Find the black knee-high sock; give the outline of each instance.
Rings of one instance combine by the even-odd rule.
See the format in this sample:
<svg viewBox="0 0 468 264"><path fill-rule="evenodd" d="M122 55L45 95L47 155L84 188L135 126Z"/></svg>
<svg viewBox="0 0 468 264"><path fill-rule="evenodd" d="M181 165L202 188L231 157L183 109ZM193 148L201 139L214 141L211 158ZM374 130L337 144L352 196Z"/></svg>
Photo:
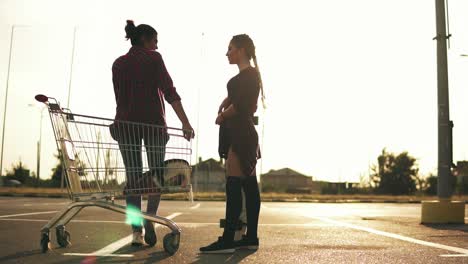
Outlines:
<svg viewBox="0 0 468 264"><path fill-rule="evenodd" d="M224 229L223 235L223 239L231 244L233 242L237 224L241 212L242 206L242 196L241 192L242 184L240 177L228 176L226 184L226 223Z"/></svg>
<svg viewBox="0 0 468 264"><path fill-rule="evenodd" d="M257 239L258 222L261 202L260 197L259 189L256 177L254 176L247 176L243 181L243 186L245 194L246 201L247 223L247 237L251 239Z"/></svg>

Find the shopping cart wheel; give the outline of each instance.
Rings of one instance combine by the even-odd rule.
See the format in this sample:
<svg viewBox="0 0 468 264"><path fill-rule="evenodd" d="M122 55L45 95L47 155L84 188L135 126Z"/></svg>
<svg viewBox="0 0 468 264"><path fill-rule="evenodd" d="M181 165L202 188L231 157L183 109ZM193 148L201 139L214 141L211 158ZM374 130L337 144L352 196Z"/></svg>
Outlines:
<svg viewBox="0 0 468 264"><path fill-rule="evenodd" d="M71 236L69 232L65 230L65 226L61 225L60 225L56 227L56 234L57 242L60 246L61 247L66 247L70 245L71 245L70 238L71 240Z"/></svg>
<svg viewBox="0 0 468 264"><path fill-rule="evenodd" d="M46 253L50 247L50 244L49 233L44 233L46 232L42 233L41 232L41 237L40 241L41 251L42 253Z"/></svg>
<svg viewBox="0 0 468 264"><path fill-rule="evenodd" d="M178 233L169 233L164 236L163 242L163 246L166 252L170 254L170 255L174 255L177 250L178 250L180 241L180 234Z"/></svg>

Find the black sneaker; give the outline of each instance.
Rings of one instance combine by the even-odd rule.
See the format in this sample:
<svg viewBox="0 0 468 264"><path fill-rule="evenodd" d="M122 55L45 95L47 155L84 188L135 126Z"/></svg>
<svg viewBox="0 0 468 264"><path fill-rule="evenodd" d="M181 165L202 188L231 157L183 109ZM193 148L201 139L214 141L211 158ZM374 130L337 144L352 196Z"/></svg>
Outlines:
<svg viewBox="0 0 468 264"><path fill-rule="evenodd" d="M253 239L249 239L248 237L244 235L241 240L233 242L236 249L244 249L253 250L257 250L259 246L259 242L258 238Z"/></svg>
<svg viewBox="0 0 468 264"><path fill-rule="evenodd" d="M201 253L234 253L235 251L235 249L233 243L226 243L223 239L222 237L218 237L218 241L215 242L205 247L201 247L200 250Z"/></svg>
<svg viewBox="0 0 468 264"><path fill-rule="evenodd" d="M157 242L157 238L154 227L154 223L150 221L145 221L145 226L144 224L145 229L145 233L144 238L145 242L150 246L154 246L156 243Z"/></svg>

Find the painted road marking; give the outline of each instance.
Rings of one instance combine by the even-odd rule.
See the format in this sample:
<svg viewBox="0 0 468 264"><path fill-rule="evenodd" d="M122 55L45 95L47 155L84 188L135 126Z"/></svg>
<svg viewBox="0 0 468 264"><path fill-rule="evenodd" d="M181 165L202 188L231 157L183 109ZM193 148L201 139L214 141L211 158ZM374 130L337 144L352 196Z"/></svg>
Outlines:
<svg viewBox="0 0 468 264"><path fill-rule="evenodd" d="M119 257L122 255L120 254L112 254L124 246L130 243L131 243L133 234L132 234L117 241L99 250L89 254L77 253L64 253L63 255L73 256L77 256L76 254L80 254L78 256L98 256L103 257L107 256L112 255L115 257ZM182 213L177 212L170 215L165 218L169 219L172 219L182 214ZM124 254L123 253L124 257L129 257L129 254ZM158 224L154 226L157 228L160 225ZM131 258L134 255L130 255Z"/></svg>
<svg viewBox="0 0 468 264"><path fill-rule="evenodd" d="M328 227L333 226L335 225L329 224L323 224L311 223L308 223L304 224L257 224L260 226L280 227ZM219 226L219 223L196 223L182 222L178 222L177 225L183 227L189 227L194 228L208 226Z"/></svg>
<svg viewBox="0 0 468 264"><path fill-rule="evenodd" d="M468 254L445 254L443 255L438 255L441 257L468 257Z"/></svg>
<svg viewBox="0 0 468 264"><path fill-rule="evenodd" d="M8 215L4 215L0 216L0 218L5 218L19 216L35 215L46 214L50 214L59 212L57 211L45 211L47 212L42 212L28 213L18 214Z"/></svg>
<svg viewBox="0 0 468 264"><path fill-rule="evenodd" d="M31 200L29 199L2 199L1 198L0 203L12 203L12 201L17 202Z"/></svg>
<svg viewBox="0 0 468 264"><path fill-rule="evenodd" d="M201 204L199 203L197 203L197 204L189 208L191 209L195 209L199 208Z"/></svg>
<svg viewBox="0 0 468 264"><path fill-rule="evenodd" d="M308 216L308 217L319 220L339 226L347 227L353 229L364 231L371 233L404 241L425 246L456 252L464 255L468 255L468 249L459 248L440 244L421 240L396 234L369 228L343 222L341 222L323 217Z"/></svg>
<svg viewBox="0 0 468 264"><path fill-rule="evenodd" d="M103 255L99 255L99 257L134 257L134 255L132 254L101 254ZM62 255L75 256L97 256L93 253L65 253Z"/></svg>
<svg viewBox="0 0 468 264"><path fill-rule="evenodd" d="M46 206L53 205L51 206L58 205L63 205L70 204L70 202L65 202L61 203L33 203L35 204L27 203L22 205L27 207L30 206L36 206L41 205Z"/></svg>
<svg viewBox="0 0 468 264"><path fill-rule="evenodd" d="M0 221L17 221L34 222L47 222L50 220L42 219L25 219L9 218L3 218L5 219L0 219Z"/></svg>
<svg viewBox="0 0 468 264"><path fill-rule="evenodd" d="M325 227L334 226L333 224L317 223L304 223L300 224L290 223L291 224L283 223L272 223L270 224L259 224L259 226L289 227ZM80 223L106 223L125 224L125 221L100 220L72 220L69 222ZM206 226L212 225L219 226L219 223L213 223L203 222L199 223L195 222L177 222L176 224L179 226L187 226L191 227ZM14 221L21 222L19 221L30 222L47 222L50 220L44 219L33 219L11 218L6 218L4 219L0 219L0 221Z"/></svg>

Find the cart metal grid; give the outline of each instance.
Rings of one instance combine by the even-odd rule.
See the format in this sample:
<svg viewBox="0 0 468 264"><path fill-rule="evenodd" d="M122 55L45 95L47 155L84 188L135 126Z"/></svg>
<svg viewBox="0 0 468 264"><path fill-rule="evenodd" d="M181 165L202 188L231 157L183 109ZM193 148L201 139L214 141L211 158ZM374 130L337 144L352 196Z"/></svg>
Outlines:
<svg viewBox="0 0 468 264"><path fill-rule="evenodd" d="M160 126L151 124L123 121L91 116L76 114L67 109L61 108L56 99L42 95L38 95L34 98L47 106L51 120L58 151L64 167L62 176L66 181L68 193L72 202L53 217L41 230L41 249L44 254L50 247L50 230L55 226L58 245L62 247L70 246L70 233L65 230L65 225L85 207L96 206L124 214L128 213L126 207L115 203L115 198L133 195L162 194L171 193L187 193L192 200L192 186L190 181L191 169L190 163L192 152L191 142L187 133L192 133L181 129ZM163 244L165 251L172 255L178 250L181 230L172 220L160 216L137 213L136 217L166 226L172 231L163 238Z"/></svg>

